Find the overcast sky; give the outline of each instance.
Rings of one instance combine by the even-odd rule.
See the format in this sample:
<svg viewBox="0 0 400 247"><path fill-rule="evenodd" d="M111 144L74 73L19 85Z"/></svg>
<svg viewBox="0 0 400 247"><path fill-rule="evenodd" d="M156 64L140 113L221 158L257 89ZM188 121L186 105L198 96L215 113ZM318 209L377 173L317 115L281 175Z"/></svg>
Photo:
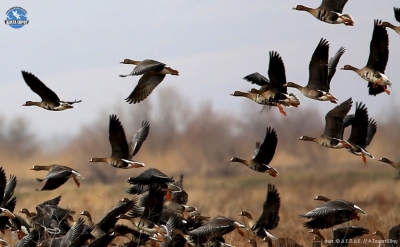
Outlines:
<svg viewBox="0 0 400 247"><path fill-rule="evenodd" d="M133 66L119 64L125 57L137 60L154 59L165 63L180 72L180 77L168 76L146 100L155 101L158 91L170 86L178 89L195 108L203 102L211 101L216 109L235 113L235 109L249 107L256 115L261 107L247 99L229 96L235 90L247 91L254 86L241 78L256 71L267 76L270 50L277 50L285 63L287 79L305 85L308 79L308 65L313 52L322 36L330 42L330 57L343 45L347 50L340 62L338 67L348 64L361 68L367 63L374 19L384 19L397 25L393 12L393 6L400 7L399 0L349 0L343 12L351 14L355 21L355 26L331 25L319 21L308 13L292 10L299 3L313 8L319 6L319 0L287 0L283 1L261 0L190 1L186 0L158 1L29 1L1 0L0 7L4 21L8 9L17 5L28 11L29 24L20 29L14 29L4 24L0 25L1 39L0 53L3 60L1 68L0 114L9 119L23 115L40 138L46 139L54 136L73 135L79 132L81 126L95 121L101 111L111 114L116 107L140 107L141 103L129 106L124 100L131 92L140 77L119 78L118 74L128 74ZM382 122L387 116L398 113L400 85L400 36L388 28L390 52L386 73L394 84L390 95L368 96L367 83L354 72L338 70L331 83L331 93L341 101L351 97L356 101L366 102L371 116ZM22 107L25 100L40 101L40 97L31 91L21 76L21 70L32 72L64 100L83 99L77 108L60 112L52 112L36 107ZM297 89L292 89L300 98L302 103L299 109L288 110L288 119L292 110L301 110L308 107L317 107L323 115L335 105L328 102L319 102L303 97ZM103 119L108 122L108 115Z"/></svg>

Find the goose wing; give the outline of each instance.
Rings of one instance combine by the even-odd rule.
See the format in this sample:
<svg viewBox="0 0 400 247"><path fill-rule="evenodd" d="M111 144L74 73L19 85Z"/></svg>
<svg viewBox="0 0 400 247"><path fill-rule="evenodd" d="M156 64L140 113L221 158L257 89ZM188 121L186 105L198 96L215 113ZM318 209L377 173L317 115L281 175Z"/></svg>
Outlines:
<svg viewBox="0 0 400 247"><path fill-rule="evenodd" d="M24 71L22 71L22 75L26 83L31 89L34 92L40 96L42 100L46 100L58 102L60 100L56 94L50 89L39 79L34 75L31 73Z"/></svg>
<svg viewBox="0 0 400 247"><path fill-rule="evenodd" d="M357 101L356 106L356 110L353 121L352 122L352 127L350 135L348 139L348 142L353 143L357 145L362 148L364 148L367 146L366 144L368 129L368 123L369 125L368 116L368 112L366 107L365 104L359 103Z"/></svg>
<svg viewBox="0 0 400 247"><path fill-rule="evenodd" d="M394 7L394 12L395 18L399 23L400 21L400 8L398 8Z"/></svg>
<svg viewBox="0 0 400 247"><path fill-rule="evenodd" d="M287 87L282 86L287 83L286 78L285 69L283 61L280 55L275 51L271 51L269 54L270 56L270 60L269 64L268 75L270 79L271 86L277 90L282 93L287 93Z"/></svg>
<svg viewBox="0 0 400 247"><path fill-rule="evenodd" d="M339 105L334 108L326 114L325 119L325 126L324 135L330 137L340 139L342 139L343 133L343 120L347 113L348 113L352 106L352 100L350 97L349 99L343 102Z"/></svg>
<svg viewBox="0 0 400 247"><path fill-rule="evenodd" d="M132 75L141 75L147 73L145 72L154 71L161 71L165 66L165 64L157 61L156 60L146 59L137 64L132 73Z"/></svg>
<svg viewBox="0 0 400 247"><path fill-rule="evenodd" d="M309 64L309 80L307 86L308 88L312 88L317 89L328 92L329 90L329 86L327 86L328 70L328 62L329 46L328 41L322 38L320 41L313 54L311 60Z"/></svg>
<svg viewBox="0 0 400 247"><path fill-rule="evenodd" d="M266 199L263 204L263 211L256 223L252 228L263 228L269 230L275 229L278 225L280 219L279 215L280 203L280 196L277 190L274 185L270 184L268 184L268 189L266 197Z"/></svg>
<svg viewBox="0 0 400 247"><path fill-rule="evenodd" d="M278 140L277 135L274 129L270 127L267 128L267 129L265 138L262 144L260 145L256 143L256 149L254 154L253 159L256 160L260 163L268 165L271 161L274 155L276 148Z"/></svg>
<svg viewBox="0 0 400 247"><path fill-rule="evenodd" d="M370 52L367 64L366 66L382 73L386 72L385 71L389 56L389 40L386 28L380 24L383 23L379 20L374 20L374 28L370 45Z"/></svg>
<svg viewBox="0 0 400 247"><path fill-rule="evenodd" d="M320 6L320 8L327 10L332 11L339 13L342 13L344 7L348 0L323 0Z"/></svg>
<svg viewBox="0 0 400 247"><path fill-rule="evenodd" d="M131 158L136 155L143 143L146 139L149 133L150 125L148 121L143 121L141 127L134 136L130 139L129 144L129 150L130 156Z"/></svg>
<svg viewBox="0 0 400 247"><path fill-rule="evenodd" d="M111 145L112 151L111 157L119 158L128 159L129 157L129 149L125 134L124 129L120 121L117 117L116 115L112 114L111 116L110 114L109 131L109 140Z"/></svg>
<svg viewBox="0 0 400 247"><path fill-rule="evenodd" d="M329 59L328 66L328 80L327 82L328 92L330 88L330 83L336 71L336 68L341 57L344 53L347 50L343 47L341 47L336 53L334 56Z"/></svg>
<svg viewBox="0 0 400 247"><path fill-rule="evenodd" d="M252 83L252 84L256 84L260 86L270 85L270 81L264 76L257 72L254 73L250 74L243 78L244 79Z"/></svg>
<svg viewBox="0 0 400 247"><path fill-rule="evenodd" d="M143 75L140 79L138 83L138 84L130 95L125 99L128 103L132 104L133 103L137 103L142 101L149 96L154 89L162 82L166 75L164 74L155 74L151 72L148 72Z"/></svg>

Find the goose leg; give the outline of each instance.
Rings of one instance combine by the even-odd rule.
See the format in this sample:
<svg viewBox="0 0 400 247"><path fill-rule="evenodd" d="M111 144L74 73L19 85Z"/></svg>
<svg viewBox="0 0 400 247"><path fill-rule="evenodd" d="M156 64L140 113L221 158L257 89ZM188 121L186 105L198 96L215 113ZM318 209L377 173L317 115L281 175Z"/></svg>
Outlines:
<svg viewBox="0 0 400 247"><path fill-rule="evenodd" d="M71 177L75 180L74 181L78 188L80 187L80 183L77 178L76 176Z"/></svg>
<svg viewBox="0 0 400 247"><path fill-rule="evenodd" d="M287 116L287 115L283 108L281 104L277 103L277 107L278 107L280 112L285 116Z"/></svg>

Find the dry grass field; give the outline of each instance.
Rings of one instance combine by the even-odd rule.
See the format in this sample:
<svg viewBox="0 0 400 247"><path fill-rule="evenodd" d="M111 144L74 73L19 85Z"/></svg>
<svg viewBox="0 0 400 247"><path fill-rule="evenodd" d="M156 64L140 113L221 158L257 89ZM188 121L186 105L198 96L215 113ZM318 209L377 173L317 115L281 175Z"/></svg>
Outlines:
<svg viewBox="0 0 400 247"><path fill-rule="evenodd" d="M367 159L367 164L363 164L360 157L355 156L343 150L334 150L321 147L316 144L297 140L300 135L318 136L322 133L324 121L318 112L306 109L299 111L291 111L289 116L284 117L273 111L261 114L257 114L253 111L245 111L238 117L230 112L215 112L210 105L201 106L197 111L191 111L181 104L178 95L175 102L169 102L168 109L174 109L173 113L162 108L153 110L161 113L156 118L147 113L146 107L152 108L145 101L141 107L129 112L115 111L124 126L128 138L135 133L144 119L150 120L150 135L135 158L145 163L146 168L126 170L117 169L105 164L87 162L91 158L108 156L111 152L108 140L108 114L101 114L97 123L82 127L81 134L71 139L54 152L46 152L45 147L52 144L40 145L40 141L30 131L26 121L17 118L8 130L3 123L0 127L0 158L7 175L14 174L18 176L18 183L15 193L17 200L16 212L25 207L33 211L38 203L62 194L61 206L73 209L78 213L84 210L90 211L96 221L122 198L131 196L124 192L129 186L124 180L130 176L135 176L149 167L155 167L171 176L177 177L185 173L184 188L189 194L189 205L195 206L205 215L211 216L224 215L243 221L237 214L243 209L257 216L261 213L268 183L275 184L281 196L280 223L272 232L275 236L292 238L304 246L311 246L312 237L302 225L305 220L297 216L314 208L321 203L312 199L317 195L323 195L330 198L342 198L353 202L367 212L368 216L361 216L361 221L351 221L350 224L368 228L372 232L380 230L387 236L389 229L400 222L400 216L398 208L400 204L400 182L393 180L397 173L395 169L384 163L376 161L383 156L395 161L400 160L398 143L400 132L392 132L393 126L399 126L400 120L396 115L384 123L378 120L378 131L368 150L375 156L375 160ZM270 165L279 170L279 177L273 178L266 174L257 173L238 163L227 162L233 156L249 159L254 151L254 143L263 139L267 125L275 128L279 139L274 158ZM28 169L34 165L48 165L53 163L65 165L76 168L85 178L78 189L71 180L55 191L36 192L34 188L41 188L41 184L33 178L43 178L47 172L35 172ZM255 237L249 232L243 240L237 233L226 236L227 242L237 246L245 246L245 240ZM330 229L322 231L328 240L331 235ZM378 239L371 234L364 237L368 239ZM11 241L7 232L5 239ZM320 116L315 120L309 116ZM378 246L376 244L361 246Z"/></svg>

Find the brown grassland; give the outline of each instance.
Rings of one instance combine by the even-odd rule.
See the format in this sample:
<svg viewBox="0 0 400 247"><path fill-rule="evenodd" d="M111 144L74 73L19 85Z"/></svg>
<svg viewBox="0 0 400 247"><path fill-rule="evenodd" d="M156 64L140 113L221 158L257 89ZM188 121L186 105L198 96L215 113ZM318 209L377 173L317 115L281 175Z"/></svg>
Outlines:
<svg viewBox="0 0 400 247"><path fill-rule="evenodd" d="M296 140L301 135L318 135L322 133L324 123L322 114L308 109L297 109L289 111L286 118L280 115L273 109L260 115L253 109L235 109L243 113L238 117L232 117L232 112L215 112L210 104L201 105L196 112L182 102L181 96L176 94L173 101L162 100L168 92L161 95L159 101L165 104L153 105L145 101L141 103L141 107L131 107L130 113L119 110L115 111L123 124L128 138L135 133L144 119L150 120L150 135L135 158L145 163L145 169L120 170L105 164L87 162L90 158L107 156L111 152L108 141L108 113L102 113L97 122L90 126L82 127L81 134L73 138L59 150L49 154L38 147L39 140L30 131L25 119L13 119L9 127L2 121L0 128L0 156L5 173L18 175L18 183L15 193L17 200L16 212L25 207L33 211L36 204L62 194L61 206L76 210L75 219L82 210L89 210L93 215L94 220L98 219L122 198L132 196L125 193L129 186L124 180L130 176L135 176L149 167L155 167L167 174L176 177L185 173L184 188L189 194L189 205L196 206L203 215L214 216L225 215L243 222L243 218L236 215L243 209L257 216L261 213L268 183L275 184L281 196L280 221L278 227L271 232L276 236L292 238L304 246L311 246L312 237L301 224L306 221L298 216L320 205L312 199L317 195L350 200L367 212L367 216L361 215L361 221L352 221L348 224L366 227L372 232L380 230L387 236L389 229L400 222L400 215L397 207L400 203L399 182L392 180L397 174L396 170L384 163L376 161L382 156L395 161L399 161L398 144L400 132L391 132L394 126L399 126L400 119L395 116L385 122L378 121L378 131L368 150L376 157L363 165L361 158L342 150L334 150L321 147L315 144ZM250 159L254 150L254 142L263 140L267 126L275 127L279 140L274 159L270 164L281 172L276 179L268 175L254 172L240 164L227 162L233 156ZM47 165L54 163L75 167L85 178L78 189L71 180L55 191L36 192L33 188L41 188L42 184L36 181L34 177L44 177L46 173L30 171L32 165ZM245 246L246 239L255 237L250 232L243 239L236 232L226 236L227 242L235 246ZM321 232L329 239L332 235L329 229ZM353 246L378 246L374 244L353 244ZM155 116L149 114L149 109L159 113ZM370 234L362 238L379 239ZM8 232L4 239L12 242ZM320 116L316 122L309 116Z"/></svg>

